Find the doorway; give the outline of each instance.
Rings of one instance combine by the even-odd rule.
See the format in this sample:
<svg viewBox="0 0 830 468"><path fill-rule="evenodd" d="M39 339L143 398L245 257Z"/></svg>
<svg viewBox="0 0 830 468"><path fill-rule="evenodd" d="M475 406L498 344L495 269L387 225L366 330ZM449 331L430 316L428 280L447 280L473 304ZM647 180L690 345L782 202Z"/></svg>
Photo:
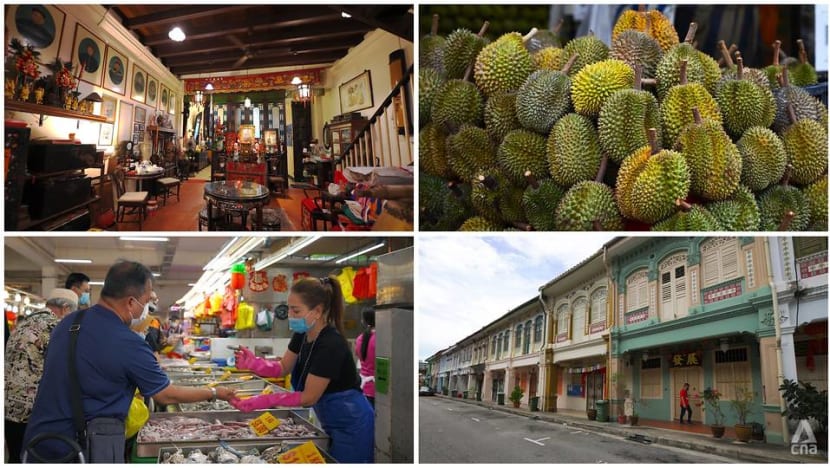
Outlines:
<svg viewBox="0 0 830 468"><path fill-rule="evenodd" d="M672 420L679 420L681 410L680 407L680 398L679 394L682 388L684 383L688 382L690 387L688 392L689 396L689 402L692 409L692 421L699 423L702 421L702 406L697 406L697 404L702 402L701 397L695 398L695 394L702 395L703 389L703 368L699 366L689 367L675 368L671 370L672 390Z"/></svg>
<svg viewBox="0 0 830 468"><path fill-rule="evenodd" d="M586 374L586 409L592 409L596 408L596 400L604 400L604 382L605 372L594 372Z"/></svg>
<svg viewBox="0 0 830 468"><path fill-rule="evenodd" d="M304 103L291 102L293 136L293 166L294 172L293 176L295 181L303 181L303 149L308 148L311 138L311 109L309 105Z"/></svg>

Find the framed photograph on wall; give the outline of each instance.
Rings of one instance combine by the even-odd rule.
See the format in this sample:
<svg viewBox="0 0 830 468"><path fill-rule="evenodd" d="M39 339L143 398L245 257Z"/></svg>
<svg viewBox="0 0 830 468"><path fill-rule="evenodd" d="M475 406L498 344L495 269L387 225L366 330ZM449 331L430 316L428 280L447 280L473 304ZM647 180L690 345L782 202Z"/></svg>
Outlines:
<svg viewBox="0 0 830 468"><path fill-rule="evenodd" d="M100 128L98 146L111 146L113 141L113 124L106 123L102 123Z"/></svg>
<svg viewBox="0 0 830 468"><path fill-rule="evenodd" d="M269 129L263 131L264 138L264 142L265 146L269 147L273 147L278 145L278 138L276 129Z"/></svg>
<svg viewBox="0 0 830 468"><path fill-rule="evenodd" d="M365 70L364 72L349 80L339 86L339 90L341 107L341 113L343 114L373 107L373 100L371 79L370 70Z"/></svg>
<svg viewBox="0 0 830 468"><path fill-rule="evenodd" d="M133 100L144 103L146 99L147 73L136 64L134 63L131 84L131 92L130 96Z"/></svg>
<svg viewBox="0 0 830 468"><path fill-rule="evenodd" d="M28 43L36 47L41 53L41 62L50 63L59 55L62 36L65 23L65 14L55 6L47 5L6 5L6 23L7 33L10 38L19 38L24 44Z"/></svg>
<svg viewBox="0 0 830 468"><path fill-rule="evenodd" d="M104 64L104 58L105 46L103 41L89 31L79 23L76 23L75 36L72 52L72 61L73 65L80 64L81 68L80 79L96 86L100 86L102 83Z"/></svg>
<svg viewBox="0 0 830 468"><path fill-rule="evenodd" d="M144 124L146 121L146 110L145 108L140 106L136 106L134 112L134 124Z"/></svg>
<svg viewBox="0 0 830 468"><path fill-rule="evenodd" d="M158 81L150 75L148 73L147 77L147 81L146 104L153 109L157 108L158 103L159 85Z"/></svg>
<svg viewBox="0 0 830 468"><path fill-rule="evenodd" d="M114 97L105 94L102 96L101 115L105 117L108 122L114 123L116 114L117 106L117 99Z"/></svg>
<svg viewBox="0 0 830 468"><path fill-rule="evenodd" d="M166 112L168 108L169 92L168 88L162 84L160 87L160 99L159 110Z"/></svg>
<svg viewBox="0 0 830 468"><path fill-rule="evenodd" d="M168 102L168 112L171 114L175 114L176 110L176 99L175 95L171 92L169 93Z"/></svg>
<svg viewBox="0 0 830 468"><path fill-rule="evenodd" d="M106 69L104 73L104 88L118 94L122 95L126 95L126 88L128 69L128 58L123 54L119 52L111 46L106 46Z"/></svg>

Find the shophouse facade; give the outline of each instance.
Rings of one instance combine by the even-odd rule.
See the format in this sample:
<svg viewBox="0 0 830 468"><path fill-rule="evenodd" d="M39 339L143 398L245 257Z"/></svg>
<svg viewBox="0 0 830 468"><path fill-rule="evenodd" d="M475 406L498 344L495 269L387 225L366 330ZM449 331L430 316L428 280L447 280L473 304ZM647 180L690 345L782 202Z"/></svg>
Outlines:
<svg viewBox="0 0 830 468"><path fill-rule="evenodd" d="M726 426L736 424L737 418L728 401L744 388L754 395L748 423L756 422L765 425L768 440L781 439L781 419L778 409L768 404L777 390L763 384L775 378L777 367L774 353L762 352L775 344L774 312L766 238L740 237L621 238L607 245L606 258L610 266L615 323L611 333L612 348L609 372L616 373L621 384L612 388L611 397L619 403L628 391L637 404L636 410L641 417L659 420L679 420L679 393L684 383L689 383L694 421L712 424L712 414L700 412L704 388L717 388L723 395Z"/></svg>
<svg viewBox="0 0 830 468"><path fill-rule="evenodd" d="M608 302L608 280L601 250L540 288L546 307L550 332L547 348L553 351L549 355L552 366L547 367L550 377L546 379L546 395L556 399L543 406L548 409L583 411L595 408L595 401L606 398L609 325Z"/></svg>
<svg viewBox="0 0 830 468"><path fill-rule="evenodd" d="M503 395L501 401L506 402L513 388L518 385L522 389L523 395L521 406L528 406L532 398L539 397L544 393L543 381L540 375L544 366L545 330L545 313L537 297L525 302L483 329L489 343L489 354L485 363L482 394L483 400L498 403L500 399L499 395Z"/></svg>

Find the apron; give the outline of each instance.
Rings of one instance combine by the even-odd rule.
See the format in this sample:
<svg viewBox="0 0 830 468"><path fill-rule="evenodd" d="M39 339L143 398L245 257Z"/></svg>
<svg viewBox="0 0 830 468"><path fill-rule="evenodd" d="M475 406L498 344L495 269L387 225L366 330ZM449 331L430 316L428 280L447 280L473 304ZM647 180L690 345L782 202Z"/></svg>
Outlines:
<svg viewBox="0 0 830 468"><path fill-rule="evenodd" d="M374 411L363 393L354 389L344 391L324 394L313 407L314 411L321 423L323 430L331 437L331 443L328 453L339 463L374 463ZM304 387L304 382L300 382L299 374L292 373L292 386L297 391L302 391Z"/></svg>

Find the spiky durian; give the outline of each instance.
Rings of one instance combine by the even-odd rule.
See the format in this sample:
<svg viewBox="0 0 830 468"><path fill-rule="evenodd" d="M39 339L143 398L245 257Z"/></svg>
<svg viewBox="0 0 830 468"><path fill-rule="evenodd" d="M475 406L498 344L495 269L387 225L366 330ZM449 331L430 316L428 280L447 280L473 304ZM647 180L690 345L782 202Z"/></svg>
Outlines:
<svg viewBox="0 0 830 468"><path fill-rule="evenodd" d="M453 131L464 123L476 125L483 119L483 98L475 84L465 80L450 80L439 90L433 100L431 111L433 123Z"/></svg>
<svg viewBox="0 0 830 468"><path fill-rule="evenodd" d="M555 124L547 140L546 151L551 177L556 183L565 187L569 187L581 181L593 179L599 169L602 156L596 131L590 119L578 114L571 113L565 116Z"/></svg>
<svg viewBox="0 0 830 468"><path fill-rule="evenodd" d="M616 184L616 198L621 213L624 217L651 224L671 215L676 210L676 200L686 198L689 192L690 178L688 166L682 154L669 150L658 150L656 139L656 130L650 128L649 133L650 145L641 148L623 161L618 174Z"/></svg>
<svg viewBox="0 0 830 468"><path fill-rule="evenodd" d="M660 117L658 104L655 98L651 93L641 90L639 77L636 72L634 89L621 90L614 93L606 100L601 109L598 120L598 132L601 149L618 165L628 156L638 149L648 144L647 133L648 128L657 128L657 140L661 139Z"/></svg>
<svg viewBox="0 0 830 468"><path fill-rule="evenodd" d="M800 185L806 185L814 182L827 172L828 164L828 154L827 129L817 122L808 119L798 120L793 111L793 106L788 107L791 118L795 123L782 132L782 139L789 162L792 166L791 181Z"/></svg>
<svg viewBox="0 0 830 468"><path fill-rule="evenodd" d="M483 36L490 22L485 22L481 30L476 34L465 28L457 29L448 35L444 47L444 65L448 79L459 79L463 77L467 69L475 60L477 56L483 48L489 42Z"/></svg>
<svg viewBox="0 0 830 468"><path fill-rule="evenodd" d="M446 138L446 152L448 164L452 171L459 176L462 180L469 181L478 173L496 164L496 150L485 130L471 125L462 125L458 132Z"/></svg>
<svg viewBox="0 0 830 468"><path fill-rule="evenodd" d="M539 70L560 70L565 62L566 58L564 55L564 49L557 47L547 47L538 51L533 54L534 63Z"/></svg>
<svg viewBox="0 0 830 468"><path fill-rule="evenodd" d="M524 128L543 134L547 134L555 122L568 112L570 105L571 81L567 75L567 71L573 63L573 57L562 71L539 70L531 74L519 89L516 95L516 114L519 121Z"/></svg>
<svg viewBox="0 0 830 468"><path fill-rule="evenodd" d="M643 67L643 77L648 78L654 78L657 65L662 57L663 52L658 43L653 38L642 32L631 30L627 30L616 36L612 43L609 55L610 59L615 59L623 61L629 65L633 69L637 64Z"/></svg>
<svg viewBox="0 0 830 468"><path fill-rule="evenodd" d="M556 209L560 201L565 194L565 190L550 179L545 179L537 181L533 179L525 190L523 197L523 205L528 221L535 230L542 231L556 230L555 217ZM530 178L531 174L528 170L527 176Z"/></svg>
<svg viewBox="0 0 830 468"><path fill-rule="evenodd" d="M575 111L580 114L591 117L597 116L605 100L615 92L619 90L632 88L634 81L634 70L627 64L619 60L610 59L587 65L574 77L571 89L571 95Z"/></svg>
<svg viewBox="0 0 830 468"><path fill-rule="evenodd" d="M422 127L431 121L431 116L430 111L434 98L444 85L445 81L441 74L432 68L426 67L420 67L419 72L419 122Z"/></svg>
<svg viewBox="0 0 830 468"><path fill-rule="evenodd" d="M726 200L711 203L707 205L708 210L712 213L722 228L727 231L755 231L759 230L760 222L760 215L756 200L752 192L746 186L740 185L731 198Z"/></svg>
<svg viewBox="0 0 830 468"><path fill-rule="evenodd" d="M613 192L607 185L590 180L578 183L569 189L560 202L556 211L556 226L558 230L581 231L595 230L612 231L618 231L623 229L623 222L619 210L614 202Z"/></svg>
<svg viewBox="0 0 830 468"><path fill-rule="evenodd" d="M817 231L826 232L828 229L828 177L826 174L817 181L806 187L803 191L809 208L811 221L808 229L812 231Z"/></svg>
<svg viewBox="0 0 830 468"><path fill-rule="evenodd" d="M612 33L612 42L625 31L632 30L644 32L657 41L663 51L667 51L679 43L679 37L671 21L658 10L642 11L626 10L620 15L615 24Z"/></svg>
<svg viewBox="0 0 830 468"><path fill-rule="evenodd" d="M694 122L694 117L691 111L692 108L697 108L702 118L722 123L721 113L715 100L700 83L687 83L685 72L687 61L682 61L680 65L680 83L669 90L661 105L660 115L663 128L663 142L665 147L673 147L681 131L688 125Z"/></svg>
<svg viewBox="0 0 830 468"><path fill-rule="evenodd" d="M432 20L431 34L423 37L419 43L419 67L431 68L443 74L444 73L443 50L446 42L443 36L438 35L438 27L439 15L434 14Z"/></svg>
<svg viewBox="0 0 830 468"><path fill-rule="evenodd" d="M768 127L772 124L775 114L775 100L768 87L762 87L749 80L744 79L742 58L738 57L736 78L723 80L719 83L715 97L721 111L725 128L733 137L740 137L746 129L756 126Z"/></svg>
<svg viewBox="0 0 830 468"><path fill-rule="evenodd" d="M446 135L441 128L433 124L428 124L420 130L419 137L419 163L422 170L427 173L438 177L449 178L452 174L447 161L445 142Z"/></svg>
<svg viewBox="0 0 830 468"><path fill-rule="evenodd" d="M697 27L696 23L691 23L685 42L677 45L665 53L658 64L656 73L658 97L664 99L670 89L680 83L679 69L682 61L687 61L687 82L692 83L701 83L710 94L714 93L716 85L721 76L720 69L716 61L707 55L695 49L692 44Z"/></svg>
<svg viewBox="0 0 830 468"><path fill-rule="evenodd" d="M761 127L752 127L746 130L736 145L742 157L741 182L754 191L759 191L780 180L783 175L787 161L787 157L783 143L771 130Z"/></svg>
<svg viewBox="0 0 830 468"><path fill-rule="evenodd" d="M500 225L480 216L475 216L468 219L460 226L458 230L467 232L474 231L500 231L504 228Z"/></svg>
<svg viewBox="0 0 830 468"><path fill-rule="evenodd" d="M538 30L534 28L526 37L516 32L502 35L499 39L485 46L477 56L474 70L475 81L484 94L488 96L503 91L514 91L518 89L535 69L533 58L524 46L524 42L530 38Z"/></svg>
<svg viewBox="0 0 830 468"><path fill-rule="evenodd" d="M686 159L690 172L692 193L709 200L723 200L729 198L737 188L740 181L742 162L740 153L720 124L710 120L702 120L696 108L692 108L695 121L684 129L678 138L674 148L681 152Z"/></svg>
<svg viewBox="0 0 830 468"><path fill-rule="evenodd" d="M690 205L687 203L679 201L680 210L670 217L655 224L652 228L653 231L716 231L723 230L716 217L708 210L704 207L699 205Z"/></svg>
<svg viewBox="0 0 830 468"><path fill-rule="evenodd" d="M577 57L568 74L573 78L584 66L608 59L608 46L593 35L575 38L568 42L564 48L564 57L572 57L577 53Z"/></svg>
<svg viewBox="0 0 830 468"><path fill-rule="evenodd" d="M795 187L785 184L772 186L758 195L758 205L761 218L760 229L767 231L802 231L810 224L810 209L803 193Z"/></svg>
<svg viewBox="0 0 830 468"><path fill-rule="evenodd" d="M484 119L486 131L495 142L500 143L506 134L513 130L522 127L516 114L516 93L499 92L489 97L485 105L484 114Z"/></svg>
<svg viewBox="0 0 830 468"><path fill-rule="evenodd" d="M507 134L498 149L497 158L500 166L512 182L523 187L526 182L524 175L526 171L530 171L539 178L544 178L548 176L548 167L545 155L545 140L542 135L525 129L516 129Z"/></svg>

